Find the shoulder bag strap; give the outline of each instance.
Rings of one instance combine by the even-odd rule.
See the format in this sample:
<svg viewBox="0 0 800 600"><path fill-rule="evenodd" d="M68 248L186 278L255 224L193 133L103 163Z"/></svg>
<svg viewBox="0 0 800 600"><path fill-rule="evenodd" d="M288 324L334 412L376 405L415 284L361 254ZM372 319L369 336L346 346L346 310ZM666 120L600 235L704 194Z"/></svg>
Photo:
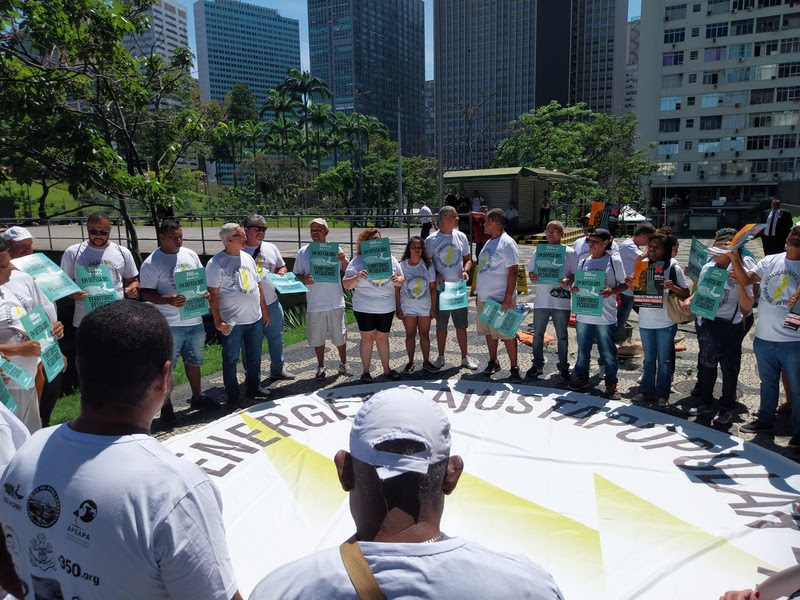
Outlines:
<svg viewBox="0 0 800 600"><path fill-rule="evenodd" d="M361 600L384 600L386 598L372 572L356 540L356 536L354 535L350 538L341 544L339 549L341 557L349 577L360 599Z"/></svg>

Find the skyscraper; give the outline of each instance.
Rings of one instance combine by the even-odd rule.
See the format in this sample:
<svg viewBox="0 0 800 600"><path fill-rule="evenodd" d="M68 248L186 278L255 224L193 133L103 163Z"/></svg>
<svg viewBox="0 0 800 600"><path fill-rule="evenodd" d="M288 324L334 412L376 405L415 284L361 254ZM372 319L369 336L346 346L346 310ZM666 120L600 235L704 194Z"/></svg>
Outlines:
<svg viewBox="0 0 800 600"><path fill-rule="evenodd" d="M444 170L489 167L498 142L506 137L509 123L523 113L555 100L563 104L584 101L593 111L621 111L624 102L625 26L628 0L573 0L569 1L515 0L488 2L480 0L434 0L435 74L438 146Z"/></svg>
<svg viewBox="0 0 800 600"><path fill-rule="evenodd" d="M194 4L194 13L197 43L197 60L200 86L204 100L223 100L236 83L246 83L256 97L258 109L264 103L268 90L277 87L285 78L289 68L300 68L299 20L281 17L277 10L249 4L235 0L198 0Z"/></svg>
<svg viewBox="0 0 800 600"><path fill-rule="evenodd" d="M126 36L125 46L129 48L134 56L145 56L154 53L161 56L168 61L178 47L189 48L187 25L187 8L172 0L156 0L146 13L152 20L150 25L140 36Z"/></svg>
<svg viewBox="0 0 800 600"><path fill-rule="evenodd" d="M332 105L336 111L358 112L376 117L389 128L392 139L398 139L398 99L400 114L402 148L404 156L422 153L424 142L424 17L423 0L308 0L310 60L312 74L326 82L333 95Z"/></svg>

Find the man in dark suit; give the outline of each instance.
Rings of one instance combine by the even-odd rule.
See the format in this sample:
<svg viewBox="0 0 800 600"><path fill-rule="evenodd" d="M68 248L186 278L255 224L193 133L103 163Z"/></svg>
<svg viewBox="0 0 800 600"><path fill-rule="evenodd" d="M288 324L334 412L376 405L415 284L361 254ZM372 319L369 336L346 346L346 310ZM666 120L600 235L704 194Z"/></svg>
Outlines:
<svg viewBox="0 0 800 600"><path fill-rule="evenodd" d="M786 239L793 224L792 217L789 211L780 208L780 201L774 198L771 203L771 210L766 212L766 227L762 234L762 244L765 255L777 254L784 251Z"/></svg>

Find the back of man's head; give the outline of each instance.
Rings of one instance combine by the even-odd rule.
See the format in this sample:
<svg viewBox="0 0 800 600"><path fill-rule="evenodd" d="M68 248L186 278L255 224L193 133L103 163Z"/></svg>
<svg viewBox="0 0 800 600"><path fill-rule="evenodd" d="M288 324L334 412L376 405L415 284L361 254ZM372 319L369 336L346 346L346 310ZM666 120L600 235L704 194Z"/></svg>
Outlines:
<svg viewBox="0 0 800 600"><path fill-rule="evenodd" d="M112 405L130 408L142 403L166 362L172 359L172 336L166 320L152 305L131 300L120 300L96 309L83 319L78 330L77 341L77 365L80 381L82 407L97 409Z"/></svg>

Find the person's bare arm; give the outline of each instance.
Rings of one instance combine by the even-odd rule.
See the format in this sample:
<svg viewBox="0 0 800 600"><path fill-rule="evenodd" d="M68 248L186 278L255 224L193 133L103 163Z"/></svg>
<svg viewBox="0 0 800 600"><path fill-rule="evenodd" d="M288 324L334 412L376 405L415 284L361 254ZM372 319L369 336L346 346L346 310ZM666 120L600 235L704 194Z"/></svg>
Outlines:
<svg viewBox="0 0 800 600"><path fill-rule="evenodd" d="M132 277L128 278L123 278L124 289L124 293L128 298L135 299L139 297L139 289L140 285L138 277Z"/></svg>
<svg viewBox="0 0 800 600"><path fill-rule="evenodd" d="M517 274L519 267L518 265L513 265L507 269L507 277L506 288L502 306L503 310L506 311L513 308L513 298L517 283Z"/></svg>
<svg viewBox="0 0 800 600"><path fill-rule="evenodd" d="M736 280L741 285L755 285L761 282L761 278L754 272L746 270L738 252L730 252L731 262Z"/></svg>
<svg viewBox="0 0 800 600"><path fill-rule="evenodd" d="M219 287L207 287L209 295L210 293L209 301L209 305L216 329L225 335L230 335L231 327L221 319L219 307Z"/></svg>
<svg viewBox="0 0 800 600"><path fill-rule="evenodd" d="M145 288L139 288L139 292L144 300L153 304L159 304L170 305L178 308L184 304L186 299L184 296L175 294L163 295L158 293L155 289Z"/></svg>

